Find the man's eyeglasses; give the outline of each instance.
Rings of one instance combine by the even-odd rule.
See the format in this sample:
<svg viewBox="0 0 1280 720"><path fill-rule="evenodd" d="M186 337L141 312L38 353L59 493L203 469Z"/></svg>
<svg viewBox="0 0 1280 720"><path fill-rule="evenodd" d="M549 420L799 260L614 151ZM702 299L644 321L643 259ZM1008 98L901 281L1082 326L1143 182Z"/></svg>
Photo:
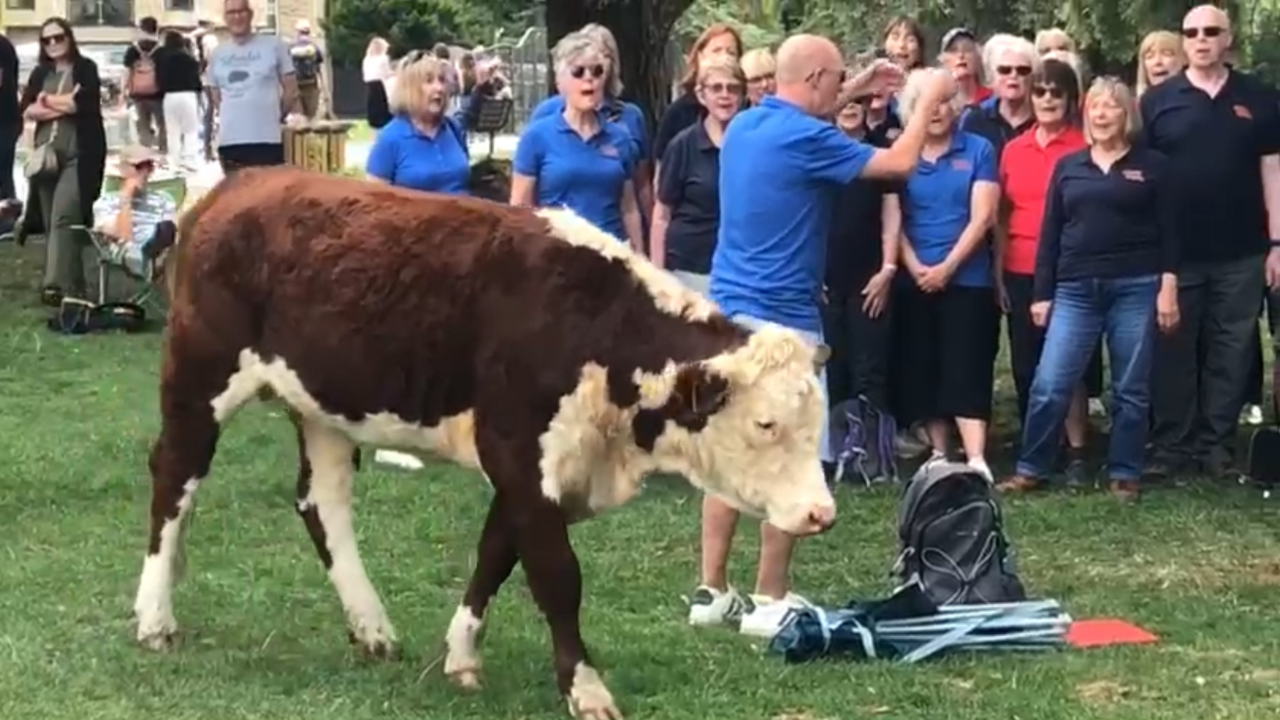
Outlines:
<svg viewBox="0 0 1280 720"><path fill-rule="evenodd" d="M1204 27L1191 27L1182 29L1183 36L1188 39L1195 39L1199 37L1210 38L1216 38L1222 35L1225 31L1224 27L1214 26L1206 26Z"/></svg>
<svg viewBox="0 0 1280 720"><path fill-rule="evenodd" d="M1052 99L1059 100L1065 98L1065 93L1063 89L1055 86L1043 86L1037 85L1032 90L1033 97L1042 98L1046 96Z"/></svg>
<svg viewBox="0 0 1280 720"><path fill-rule="evenodd" d="M570 69L570 74L573 78L581 80L588 76L594 79L601 79L605 74L605 67L599 64L588 66L576 66Z"/></svg>
<svg viewBox="0 0 1280 720"><path fill-rule="evenodd" d="M45 46L51 46L62 43L67 40L67 35L64 33L60 33L41 37L40 41Z"/></svg>
<svg viewBox="0 0 1280 720"><path fill-rule="evenodd" d="M1020 77L1027 77L1031 75L1032 71L1032 67L1027 65L1010 66L1006 65L996 66L997 75L1006 76L1015 74Z"/></svg>

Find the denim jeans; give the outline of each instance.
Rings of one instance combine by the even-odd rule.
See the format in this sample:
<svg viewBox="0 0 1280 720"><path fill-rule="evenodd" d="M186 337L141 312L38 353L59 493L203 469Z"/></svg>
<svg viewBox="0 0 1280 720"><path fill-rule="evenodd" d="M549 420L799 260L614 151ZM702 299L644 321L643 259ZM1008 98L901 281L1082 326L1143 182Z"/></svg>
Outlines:
<svg viewBox="0 0 1280 720"><path fill-rule="evenodd" d="M834 458L830 447L828 405L826 396L827 380L825 366L819 373L819 384L824 396L822 401L823 415L820 439L820 459L824 462L833 462ZM742 314L738 314L730 317L731 322L752 331L757 330L769 324L777 324ZM823 344L824 340L821 333L815 333L795 328L791 328L816 345Z"/></svg>
<svg viewBox="0 0 1280 720"><path fill-rule="evenodd" d="M1021 452L1016 471L1018 475L1037 479L1047 477L1059 450L1062 426L1074 391L1082 377L1100 335L1106 336L1112 384L1112 426L1108 459L1108 475L1111 480L1140 480L1149 419L1151 369L1157 332L1155 301L1161 283L1158 274L1137 277L1062 281L1056 287L1042 354L1031 386Z"/></svg>

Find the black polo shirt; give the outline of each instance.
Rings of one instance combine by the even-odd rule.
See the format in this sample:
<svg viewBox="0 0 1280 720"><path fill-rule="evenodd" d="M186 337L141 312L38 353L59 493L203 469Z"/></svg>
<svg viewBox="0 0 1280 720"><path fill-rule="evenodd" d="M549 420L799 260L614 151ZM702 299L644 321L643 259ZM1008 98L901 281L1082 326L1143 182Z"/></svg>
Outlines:
<svg viewBox="0 0 1280 720"><path fill-rule="evenodd" d="M1178 199L1170 159L1144 146L1134 146L1105 173L1092 160L1089 148L1064 156L1056 166L1049 185L1036 262L1033 300L1052 300L1056 282L1078 279L1134 277L1176 271L1180 246Z"/></svg>
<svg viewBox="0 0 1280 720"><path fill-rule="evenodd" d="M698 123L705 114L705 110L694 93L683 93L667 107L660 120L653 139L653 156L656 161L662 161L668 146L680 132Z"/></svg>
<svg viewBox="0 0 1280 720"><path fill-rule="evenodd" d="M866 141L874 146L888 148L900 136L902 129L901 121L896 109L896 103L891 103L884 119L881 123L873 127L869 126L866 135Z"/></svg>
<svg viewBox="0 0 1280 720"><path fill-rule="evenodd" d="M998 159L1002 157L1004 146L1011 140L1034 126L1035 122L1033 116L1015 127L999 112L997 99L992 98L966 109L960 123L961 130L984 137L992 146Z"/></svg>
<svg viewBox="0 0 1280 720"><path fill-rule="evenodd" d="M843 188L841 197L836 206L827 245L826 285L831 294L844 295L858 292L883 265L882 224L882 208L885 195L900 193L900 183L880 180L855 179ZM866 143L879 147L886 147L893 143L882 135L874 137L869 134L865 139Z"/></svg>
<svg viewBox="0 0 1280 720"><path fill-rule="evenodd" d="M720 214L719 193L720 150L710 139L703 123L697 122L674 136L668 145L661 161L657 190L657 199L672 210L665 243L665 267L669 269L708 275L716 242Z"/></svg>
<svg viewBox="0 0 1280 720"><path fill-rule="evenodd" d="M1280 153L1280 109L1276 92L1251 76L1233 70L1215 98L1191 84L1182 73L1147 91L1140 101L1144 143L1170 157L1175 189L1179 197L1179 220L1185 245L1181 257L1192 262L1226 261L1264 254L1269 244L1260 167L1261 157Z"/></svg>

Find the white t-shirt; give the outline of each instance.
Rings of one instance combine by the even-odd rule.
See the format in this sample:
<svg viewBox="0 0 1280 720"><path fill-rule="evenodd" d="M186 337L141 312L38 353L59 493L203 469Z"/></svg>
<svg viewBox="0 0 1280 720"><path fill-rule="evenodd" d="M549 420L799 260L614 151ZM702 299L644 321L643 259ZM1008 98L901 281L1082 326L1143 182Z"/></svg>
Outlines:
<svg viewBox="0 0 1280 720"><path fill-rule="evenodd" d="M367 56L363 59L362 66L363 81L367 83L375 81L385 80L391 77L392 71L390 60L386 54L379 55Z"/></svg>

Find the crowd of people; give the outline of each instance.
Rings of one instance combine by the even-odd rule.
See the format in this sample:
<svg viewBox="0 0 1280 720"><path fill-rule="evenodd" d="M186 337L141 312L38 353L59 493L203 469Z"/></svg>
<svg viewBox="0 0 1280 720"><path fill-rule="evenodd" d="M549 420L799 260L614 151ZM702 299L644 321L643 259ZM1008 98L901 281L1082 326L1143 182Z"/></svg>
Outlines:
<svg viewBox="0 0 1280 720"><path fill-rule="evenodd" d="M825 371L831 405L856 397L897 420L900 451L964 461L1004 492L1101 484L1120 501L1136 501L1144 483L1189 472L1213 478L1233 477L1236 426L1261 406L1260 311L1280 281L1280 99L1274 89L1230 65L1231 19L1215 6L1200 6L1187 13L1180 32L1154 31L1137 47L1138 77L1133 87L1114 77L1091 78L1070 36L1052 27L1027 38L1002 33L983 39L964 27L943 34L933 64L921 26L904 16L886 26L874 61L849 62L827 39L792 36L775 49L747 49L731 26L709 26L690 48L679 94L648 137L643 109L623 99L618 47L608 29L592 24L560 40L552 52L557 93L534 111L514 154L509 202L516 205L567 205L713 300L742 326L780 323L834 349ZM435 192L468 192L447 113L448 69L438 58L400 64L397 77L424 89L392 102L393 119L376 141L368 172L379 181ZM737 515L710 497L703 505L701 580L693 595L689 621L697 626L736 621L744 633L771 635L790 607L806 602L787 583L793 540L764 526L755 592L739 595L727 582L726 567ZM994 390L1003 324L1022 438L1013 475L997 478L988 462ZM1102 406L1104 362L1109 371L1110 442L1104 468L1088 467L1089 417Z"/></svg>

